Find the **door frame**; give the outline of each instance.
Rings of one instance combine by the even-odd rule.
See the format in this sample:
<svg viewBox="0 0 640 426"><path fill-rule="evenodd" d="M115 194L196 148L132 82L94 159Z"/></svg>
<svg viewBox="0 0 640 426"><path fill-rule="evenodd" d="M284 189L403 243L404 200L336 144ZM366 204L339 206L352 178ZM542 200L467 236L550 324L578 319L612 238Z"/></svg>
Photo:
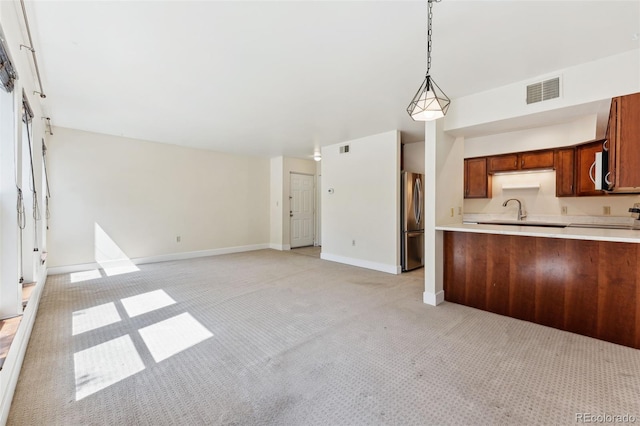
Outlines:
<svg viewBox="0 0 640 426"><path fill-rule="evenodd" d="M289 248L295 248L292 245L292 212L291 203L292 197L291 192L291 179L292 175L309 176L313 178L313 192L312 196L313 204L313 241L312 245L315 246L317 245L317 189L317 178L315 174L306 173L291 171L289 173L289 193L288 197L289 203L288 207L289 211L288 221L289 237Z"/></svg>

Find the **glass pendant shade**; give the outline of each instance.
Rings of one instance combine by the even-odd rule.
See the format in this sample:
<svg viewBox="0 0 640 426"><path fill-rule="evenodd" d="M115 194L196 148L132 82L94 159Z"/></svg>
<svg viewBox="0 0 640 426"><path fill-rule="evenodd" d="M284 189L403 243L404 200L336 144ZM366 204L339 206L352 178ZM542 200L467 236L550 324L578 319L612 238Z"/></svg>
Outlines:
<svg viewBox="0 0 640 426"><path fill-rule="evenodd" d="M446 114L450 104L450 100L438 86L428 74L408 107L407 111L413 120L418 121L431 121L442 117Z"/></svg>

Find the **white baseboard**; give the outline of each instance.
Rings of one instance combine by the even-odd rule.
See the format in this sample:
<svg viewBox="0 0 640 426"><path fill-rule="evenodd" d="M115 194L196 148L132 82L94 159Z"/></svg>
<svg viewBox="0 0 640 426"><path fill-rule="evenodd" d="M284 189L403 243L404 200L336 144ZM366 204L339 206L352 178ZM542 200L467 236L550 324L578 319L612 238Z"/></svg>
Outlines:
<svg viewBox="0 0 640 426"><path fill-rule="evenodd" d="M64 274L69 273L80 272L95 269L100 269L100 264L93 262L95 263L89 263L72 265L60 266L48 268L48 274L51 275Z"/></svg>
<svg viewBox="0 0 640 426"><path fill-rule="evenodd" d="M6 424L15 390L31 333L35 321L40 299L46 280L48 272L46 268L42 268L39 278L31 294L15 336L11 344L1 371L0 372L0 394L2 399L0 402L0 425Z"/></svg>
<svg viewBox="0 0 640 426"><path fill-rule="evenodd" d="M444 302L444 291L440 290L442 291L440 291L436 293L426 292L426 290L423 294L423 301L424 303L432 306L436 306Z"/></svg>
<svg viewBox="0 0 640 426"><path fill-rule="evenodd" d="M231 247L178 253L136 258L130 259L132 263L136 265L169 261L191 259L195 258L213 256L251 251L266 249L272 248L270 244L257 244L253 245ZM93 269L99 269L100 265L97 262L73 265L59 266L53 267L48 269L48 274L52 275L69 273L85 271Z"/></svg>
<svg viewBox="0 0 640 426"><path fill-rule="evenodd" d="M350 265L365 268L397 275L401 273L401 267L398 265L391 265L360 259L341 256L323 252L321 254L321 259Z"/></svg>
<svg viewBox="0 0 640 426"><path fill-rule="evenodd" d="M286 251L291 250L291 249L290 245L286 244L282 245L282 244L269 243L269 248L276 250L282 251Z"/></svg>
<svg viewBox="0 0 640 426"><path fill-rule="evenodd" d="M270 249L269 244L258 244L254 245L239 246L215 249L169 254L132 259L133 264L141 264L162 262L169 261L190 259L194 258L214 256L244 252L267 249Z"/></svg>

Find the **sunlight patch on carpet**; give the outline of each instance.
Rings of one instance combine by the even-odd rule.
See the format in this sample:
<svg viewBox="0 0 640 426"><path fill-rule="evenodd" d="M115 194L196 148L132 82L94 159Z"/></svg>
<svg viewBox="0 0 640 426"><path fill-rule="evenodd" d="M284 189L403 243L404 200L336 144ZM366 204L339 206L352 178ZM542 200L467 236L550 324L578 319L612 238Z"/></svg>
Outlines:
<svg viewBox="0 0 640 426"><path fill-rule="evenodd" d="M99 270L95 269L96 270L92 270L72 273L70 275L70 282L75 283L87 281L101 278L102 276Z"/></svg>
<svg viewBox="0 0 640 426"><path fill-rule="evenodd" d="M175 304L176 303L163 289L154 291L122 299L121 301L129 317L134 317L140 315Z"/></svg>
<svg viewBox="0 0 640 426"><path fill-rule="evenodd" d="M78 352L74 354L76 397L76 402L123 380L145 369L145 367L129 335L126 335Z"/></svg>
<svg viewBox="0 0 640 426"><path fill-rule="evenodd" d="M102 228L102 227L95 222L94 231L94 253L96 262L101 266L107 276L112 276L139 271L139 269L124 252Z"/></svg>
<svg viewBox="0 0 640 426"><path fill-rule="evenodd" d="M213 336L214 335L188 313L184 313L138 330L155 361L159 362L187 349Z"/></svg>
<svg viewBox="0 0 640 426"><path fill-rule="evenodd" d="M120 321L121 319L114 303L110 302L105 304L82 310L76 311L72 313L72 335L74 336L82 333L100 328Z"/></svg>

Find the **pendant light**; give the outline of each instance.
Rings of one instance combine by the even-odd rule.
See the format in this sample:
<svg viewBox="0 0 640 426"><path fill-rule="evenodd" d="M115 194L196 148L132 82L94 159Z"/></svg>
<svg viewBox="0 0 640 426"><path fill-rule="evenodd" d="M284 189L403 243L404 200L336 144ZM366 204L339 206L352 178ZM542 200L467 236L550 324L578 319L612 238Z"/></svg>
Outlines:
<svg viewBox="0 0 640 426"><path fill-rule="evenodd" d="M430 76L432 39L432 9L433 3L441 0L428 0L428 18L427 41L427 66L426 77L407 109L407 111L414 121L431 121L442 117L446 114L450 104L450 100Z"/></svg>

